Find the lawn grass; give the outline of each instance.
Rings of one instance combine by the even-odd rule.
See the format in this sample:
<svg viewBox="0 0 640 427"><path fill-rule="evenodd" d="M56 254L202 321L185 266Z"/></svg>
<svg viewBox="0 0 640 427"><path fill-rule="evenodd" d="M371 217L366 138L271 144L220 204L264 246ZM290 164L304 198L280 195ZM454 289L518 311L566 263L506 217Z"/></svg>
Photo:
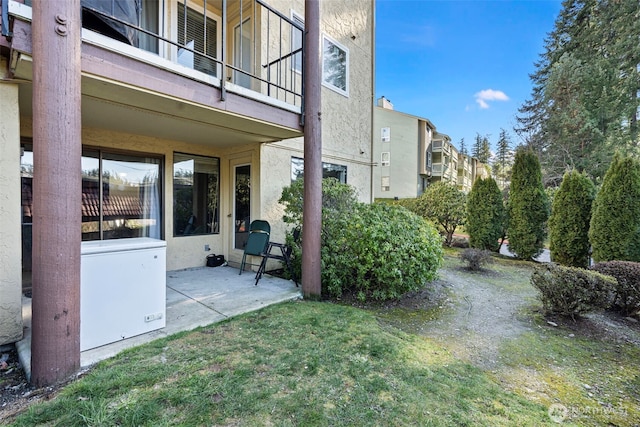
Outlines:
<svg viewBox="0 0 640 427"><path fill-rule="evenodd" d="M54 401L33 406L14 422L18 426L51 425L57 426L102 425L242 425L313 426L368 425L476 426L551 425L545 404L528 401L514 392L505 390L488 375L468 364L454 359L447 350L425 338L380 326L374 315L359 309L321 302L291 302L277 305L218 324L170 337L127 351L112 359L100 363L85 376L65 388Z"/></svg>
<svg viewBox="0 0 640 427"><path fill-rule="evenodd" d="M581 336L580 332L564 327L552 327L542 319L537 319L538 329L533 332L526 333L501 347L501 355L504 366L495 374L499 381L523 396L546 405L560 404L567 410L568 418L582 425L589 426L611 425L620 426L637 426L640 419L640 367L637 362L640 358L640 350L637 346L608 339L597 339Z"/></svg>
<svg viewBox="0 0 640 427"><path fill-rule="evenodd" d="M190 332L178 334L124 352L95 366L88 374L64 388L54 400L33 406L10 425L20 426L175 426L225 425L244 426L363 426L535 426L556 425L548 415L549 407L560 404L567 412L562 425L596 426L600 425L635 426L640 418L640 348L600 337L584 336L560 324L553 328L541 315L534 299L519 314L533 326L531 330L499 345L501 365L487 372L452 356L448 343L403 331L376 317L376 312L330 303L301 301L284 303ZM532 264L500 259L488 267L494 272L486 277L490 284L515 293L527 285ZM438 319L439 306L413 320L427 323ZM459 268L462 264L452 251L445 259L446 268Z"/></svg>

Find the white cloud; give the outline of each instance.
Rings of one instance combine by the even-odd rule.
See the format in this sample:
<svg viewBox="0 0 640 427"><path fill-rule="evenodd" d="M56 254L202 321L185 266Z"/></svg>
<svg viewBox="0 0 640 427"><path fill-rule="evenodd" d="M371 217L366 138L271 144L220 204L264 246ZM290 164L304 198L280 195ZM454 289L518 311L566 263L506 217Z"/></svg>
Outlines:
<svg viewBox="0 0 640 427"><path fill-rule="evenodd" d="M478 92L474 95L477 102L481 109L488 109L489 105L487 101L507 101L510 99L503 91L490 89L485 89Z"/></svg>

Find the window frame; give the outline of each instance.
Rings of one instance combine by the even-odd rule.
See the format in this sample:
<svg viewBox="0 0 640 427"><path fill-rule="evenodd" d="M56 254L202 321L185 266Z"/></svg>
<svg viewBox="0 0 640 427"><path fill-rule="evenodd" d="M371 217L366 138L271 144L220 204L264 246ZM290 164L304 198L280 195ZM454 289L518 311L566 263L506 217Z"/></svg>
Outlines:
<svg viewBox="0 0 640 427"><path fill-rule="evenodd" d="M390 176L382 176L381 179L381 191L384 192L389 192L390 190Z"/></svg>
<svg viewBox="0 0 640 427"><path fill-rule="evenodd" d="M333 178L335 177L324 176L333 170L342 169L337 172L345 178L343 179L337 179L342 183L346 184L348 175L348 169L347 165L343 165L334 163L322 162L323 174L323 179L328 178ZM295 181L300 177L304 177L304 160L305 159L293 156L291 158L291 182Z"/></svg>
<svg viewBox="0 0 640 427"><path fill-rule="evenodd" d="M291 70L301 75L303 66L302 62L303 60L302 51L298 54L293 54L291 62ZM292 26L291 31L291 36L290 51L292 52L298 49L303 47L302 43L303 33L300 33L299 42L300 46L296 46L298 39L299 38L295 36L300 32L296 28ZM305 27L304 16L298 13L291 9L291 20L299 24L304 28Z"/></svg>
<svg viewBox="0 0 640 427"><path fill-rule="evenodd" d="M158 207L158 216L156 225L159 236L154 238L164 240L165 236L164 227L165 218L164 211L165 196L164 191L165 158L162 154L143 152L138 152L85 145L83 145L81 158L86 158L95 159L98 164L98 179L97 183L98 191L98 239L84 239L84 225L91 222L82 220L82 241L99 241L119 239L134 238L135 237L117 237L105 238L105 233L111 231L106 229L104 223L110 221L124 221L124 219L106 219L104 211L104 193L105 185L112 185L104 180L104 161L122 161L109 157L116 156L121 156L142 159L151 159L157 161L157 163L149 163L158 165L157 187ZM84 175L83 178L83 186L79 191L84 192ZM97 157L91 157L93 153L97 154Z"/></svg>
<svg viewBox="0 0 640 427"><path fill-rule="evenodd" d="M322 85L346 97L349 97L349 55L349 49L345 46L331 37L323 33L322 36ZM345 89L341 88L326 80L325 79L325 49L326 51L325 45L326 41L344 52L345 56Z"/></svg>
<svg viewBox="0 0 640 427"><path fill-rule="evenodd" d="M391 139L390 134L390 127L382 127L381 130L381 141L384 142L390 142Z"/></svg>
<svg viewBox="0 0 640 427"><path fill-rule="evenodd" d="M172 234L174 238L197 236L207 236L220 234L220 212L221 190L220 186L221 180L221 161L219 157L188 153L186 152L174 151L172 159L172 183L171 187L172 195L172 204L171 208L173 217L172 228ZM211 219L211 227L208 226L208 221L204 223L204 231L200 232L187 232L187 226L193 227L195 224L190 223L188 219L184 230L178 233L178 225L176 215L176 164L190 159L194 161L194 174L195 172L195 162L198 158L207 161L217 160L217 184L215 206L217 206L217 212L214 212ZM193 198L194 179L192 176L191 190ZM209 199L203 201L199 201L200 204L205 205L209 203ZM184 156L182 160L176 161L176 156ZM195 216L192 206L192 213L190 217ZM208 173L206 175L216 175ZM209 191L208 186L205 191ZM196 225L195 230L199 229Z"/></svg>
<svg viewBox="0 0 640 427"><path fill-rule="evenodd" d="M390 166L390 152L388 151L383 151L385 152L381 152L381 166L386 167ZM385 158L386 156L386 160Z"/></svg>
<svg viewBox="0 0 640 427"><path fill-rule="evenodd" d="M207 53L200 52L201 55L206 55L215 59L215 75L212 77L219 78L221 74L221 66L219 62L221 60L222 38L222 30L224 26L222 24L222 19L219 15L209 8L207 8L206 19L214 21L216 26L215 33L215 56L212 56ZM204 5L196 3L191 0L179 0L172 4L175 9L174 14L175 18L173 19L175 31L174 40L178 41L181 36L179 33L179 18L180 14L184 9L186 3L187 13L197 13L204 23L205 15ZM182 47L177 46L175 49L175 59L178 64L202 73L210 75L209 73L200 69L196 66L196 59L195 54L190 53L195 56L191 59L193 63L192 66L187 65L180 61L178 56ZM187 44L187 39L183 41ZM185 43L183 46L186 47ZM194 45L194 50L196 50Z"/></svg>

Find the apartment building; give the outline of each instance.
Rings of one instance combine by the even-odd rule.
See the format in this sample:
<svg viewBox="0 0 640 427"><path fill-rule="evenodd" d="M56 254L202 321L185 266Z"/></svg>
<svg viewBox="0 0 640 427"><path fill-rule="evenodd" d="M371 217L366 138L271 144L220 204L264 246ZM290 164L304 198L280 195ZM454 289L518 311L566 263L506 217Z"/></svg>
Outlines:
<svg viewBox="0 0 640 427"><path fill-rule="evenodd" d="M374 126L372 150L374 160L377 164L373 173L373 191L375 199L412 198L419 196L427 186L432 176L432 153L431 149L433 137L436 133L434 124L430 120L393 110L393 105L386 97L380 97L374 109Z"/></svg>
<svg viewBox="0 0 640 427"><path fill-rule="evenodd" d="M69 194L81 194L82 204L67 209L82 209L81 246L77 250L83 253L110 246L114 252L125 246L150 245L167 251L163 271L202 266L208 253L223 254L232 266L240 264L250 221L260 218L271 222L273 239L284 239L283 207L277 203L283 188L303 173L304 30L304 0L77 0L82 18L80 54L81 103L82 186L68 189ZM0 195L0 260L0 344L15 342L22 336L21 295L31 287L31 271L38 259L32 257L32 247L47 237L33 232L32 224L37 215L46 215L47 206L37 206L32 197L35 179L55 179L57 167L39 171L34 156L40 142L34 135L34 128L48 125L37 121L34 75L35 67L48 67L35 58L32 34L38 25L49 25L35 19L31 0L0 0L2 17L0 44ZM370 0L320 1L319 27L322 39L322 153L324 173L356 187L362 201L372 201L371 162L374 37L374 2ZM67 16L55 16L55 30L61 38L67 36ZM118 270L118 261L105 256L101 271ZM101 273L83 273L82 281L91 281Z"/></svg>
<svg viewBox="0 0 640 427"><path fill-rule="evenodd" d="M420 196L429 184L440 181L451 183L463 191L469 191L479 172L483 177L486 172L483 165L475 158L459 153L448 135L437 131L435 125L428 119L396 111L389 99L383 96L377 100L373 115L374 119L374 126L372 150L375 166L373 174L373 194L376 199L413 198Z"/></svg>

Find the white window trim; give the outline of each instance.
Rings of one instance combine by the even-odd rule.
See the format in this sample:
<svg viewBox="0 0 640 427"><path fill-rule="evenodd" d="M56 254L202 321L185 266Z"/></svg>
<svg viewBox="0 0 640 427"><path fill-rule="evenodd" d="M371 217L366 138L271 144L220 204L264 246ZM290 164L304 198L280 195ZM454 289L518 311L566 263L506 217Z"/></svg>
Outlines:
<svg viewBox="0 0 640 427"><path fill-rule="evenodd" d="M346 97L349 97L349 70L350 64L349 55L350 57L349 51L346 47L329 36L323 33L322 36L322 76L324 76L324 44L325 40L330 42L342 50L346 53L346 79L345 90L344 90L329 83L324 81L324 78L322 78L322 85Z"/></svg>
<svg viewBox="0 0 640 427"><path fill-rule="evenodd" d="M390 142L390 127L385 127L381 128L381 141L384 142Z"/></svg>
<svg viewBox="0 0 640 427"><path fill-rule="evenodd" d="M186 2L187 7L204 16L204 8L203 4L199 4L191 0L180 0L171 3L170 9L171 17L172 15L170 28L171 32L171 40L178 40L178 25L177 21L178 13L178 3L182 3ZM216 44L219 48L215 59L221 60L222 31L220 30L223 28L221 16L209 9L207 11L206 17L216 21L217 27L219 30L216 35ZM171 45L171 59L177 63L178 48L174 45ZM220 75L221 71L220 69L218 71L218 75ZM218 69L220 66L218 63Z"/></svg>
<svg viewBox="0 0 640 427"><path fill-rule="evenodd" d="M381 155L381 166L390 166L390 152L386 151L388 152L382 152ZM385 159L386 156L386 161Z"/></svg>
<svg viewBox="0 0 640 427"><path fill-rule="evenodd" d="M293 10L291 10L291 20L295 22L295 21L299 21L303 26L304 29L304 16L298 13ZM302 55L301 57L300 70L297 69L293 60L291 62L291 70L299 74L301 74L302 68L303 67L302 60ZM294 27L292 27L291 30L291 50L292 52L294 48L293 44L294 36L293 38ZM304 37L304 33L303 32L302 37Z"/></svg>

